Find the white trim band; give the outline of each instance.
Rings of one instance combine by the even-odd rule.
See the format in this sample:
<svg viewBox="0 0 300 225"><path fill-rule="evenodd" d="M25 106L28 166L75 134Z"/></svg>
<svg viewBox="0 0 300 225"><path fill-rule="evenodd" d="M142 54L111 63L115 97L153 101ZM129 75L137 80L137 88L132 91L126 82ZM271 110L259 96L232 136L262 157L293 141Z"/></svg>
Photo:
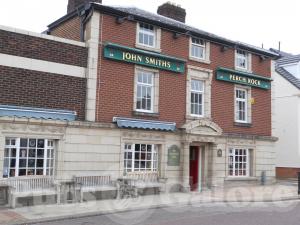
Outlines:
<svg viewBox="0 0 300 225"><path fill-rule="evenodd" d="M0 54L0 65L10 67L18 68L43 72L59 74L76 77L82 78L86 78L85 73L86 69L83 67L76 66L58 63L47 61L41 60L22 57L5 54Z"/></svg>

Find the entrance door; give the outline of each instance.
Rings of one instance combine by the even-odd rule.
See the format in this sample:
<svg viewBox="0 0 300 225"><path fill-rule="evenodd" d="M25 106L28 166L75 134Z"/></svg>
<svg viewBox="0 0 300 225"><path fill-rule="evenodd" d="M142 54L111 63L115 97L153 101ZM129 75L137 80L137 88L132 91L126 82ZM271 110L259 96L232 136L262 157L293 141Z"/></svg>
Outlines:
<svg viewBox="0 0 300 225"><path fill-rule="evenodd" d="M198 181L199 173L199 147L197 146L190 146L190 181L191 191L198 191L198 185L199 179Z"/></svg>

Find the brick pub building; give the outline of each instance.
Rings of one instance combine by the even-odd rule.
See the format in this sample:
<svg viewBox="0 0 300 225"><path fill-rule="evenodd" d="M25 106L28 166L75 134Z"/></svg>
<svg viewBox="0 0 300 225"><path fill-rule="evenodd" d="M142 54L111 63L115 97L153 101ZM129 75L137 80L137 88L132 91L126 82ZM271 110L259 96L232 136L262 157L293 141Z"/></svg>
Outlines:
<svg viewBox="0 0 300 225"><path fill-rule="evenodd" d="M258 183L264 173L267 183L275 180L275 154L273 146L276 138L272 136L272 82L273 60L279 56L270 51L239 42L235 42L189 26L185 24L186 11L179 6L168 3L158 7L158 15L135 8L113 7L87 1L69 0L68 14L48 26L47 34L38 34L0 26L0 170L2 186L15 187L14 192L2 190L2 201L15 206L31 203L29 196L53 195L52 201L62 202L76 198L83 200L89 199L84 191L91 187L96 197L101 198L116 196L118 191L116 181L126 178L134 181L141 195L153 187L166 191L197 191L230 185ZM31 184L35 179L44 181L43 193L39 194ZM65 194L73 191L73 195L67 200Z"/></svg>

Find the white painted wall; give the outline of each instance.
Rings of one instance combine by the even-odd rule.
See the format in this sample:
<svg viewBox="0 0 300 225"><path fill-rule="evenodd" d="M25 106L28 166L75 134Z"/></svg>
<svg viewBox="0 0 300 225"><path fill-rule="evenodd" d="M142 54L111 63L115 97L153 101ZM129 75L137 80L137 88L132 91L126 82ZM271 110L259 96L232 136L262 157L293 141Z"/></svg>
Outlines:
<svg viewBox="0 0 300 225"><path fill-rule="evenodd" d="M298 62L299 63L287 65L283 66L284 70L285 69L293 75L299 79L300 79L300 63Z"/></svg>
<svg viewBox="0 0 300 225"><path fill-rule="evenodd" d="M274 79L274 91L275 95L274 102L274 135L280 139L275 143L276 157L276 167L300 167L300 145L299 141L300 131L300 96L299 98L300 91L293 85L279 74L275 72Z"/></svg>

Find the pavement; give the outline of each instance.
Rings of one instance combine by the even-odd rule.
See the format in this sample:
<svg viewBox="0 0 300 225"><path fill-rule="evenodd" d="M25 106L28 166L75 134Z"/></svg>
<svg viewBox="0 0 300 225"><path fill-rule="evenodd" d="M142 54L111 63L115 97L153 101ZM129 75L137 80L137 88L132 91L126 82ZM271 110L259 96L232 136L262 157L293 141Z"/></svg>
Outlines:
<svg viewBox="0 0 300 225"><path fill-rule="evenodd" d="M155 195L141 196L137 198L116 199L93 201L78 203L55 205L42 205L12 209L0 209L0 224L12 225L13 224L25 224L59 220L92 216L143 209L144 210L156 208L184 205L202 204L211 203L227 203L225 204L238 203L243 204L251 202L271 202L281 207L286 207L289 200L300 200L300 198L297 193L297 186L286 183L280 183L275 185L255 186L246 186L221 189L208 190L198 193L199 192L181 193L162 193L159 195Z"/></svg>

